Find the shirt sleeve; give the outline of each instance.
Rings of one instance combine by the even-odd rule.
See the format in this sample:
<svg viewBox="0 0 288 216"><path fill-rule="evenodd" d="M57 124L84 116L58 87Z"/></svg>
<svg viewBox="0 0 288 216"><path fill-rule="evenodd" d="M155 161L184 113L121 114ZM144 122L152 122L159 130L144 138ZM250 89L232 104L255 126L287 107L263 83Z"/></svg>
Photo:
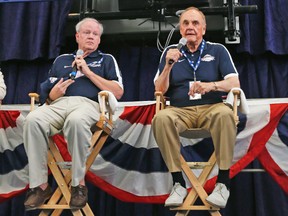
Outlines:
<svg viewBox="0 0 288 216"><path fill-rule="evenodd" d="M220 59L220 63L219 67L223 78L225 78L228 74L229 76L234 75L238 75L238 73L233 61L233 60L229 52L225 46L221 45L220 46L220 55L219 53Z"/></svg>
<svg viewBox="0 0 288 216"><path fill-rule="evenodd" d="M6 93L6 86L4 81L4 77L1 71L0 72L0 100L1 100L5 97Z"/></svg>
<svg viewBox="0 0 288 216"><path fill-rule="evenodd" d="M155 82L158 78L159 76L162 72L165 66L166 62L166 57L168 49L166 48L163 52L160 58L160 61L158 67L157 72L154 78L154 84Z"/></svg>
<svg viewBox="0 0 288 216"><path fill-rule="evenodd" d="M54 85L61 79L56 76L55 64L56 60L55 60L51 68L48 73L48 77L45 81L40 84L40 99L39 97L40 104L44 104L48 97L51 90L54 86Z"/></svg>
<svg viewBox="0 0 288 216"><path fill-rule="evenodd" d="M122 75L117 62L115 58L111 55L110 54L106 54L106 60L107 65L105 69L105 77L106 79L114 81L123 89L123 86Z"/></svg>

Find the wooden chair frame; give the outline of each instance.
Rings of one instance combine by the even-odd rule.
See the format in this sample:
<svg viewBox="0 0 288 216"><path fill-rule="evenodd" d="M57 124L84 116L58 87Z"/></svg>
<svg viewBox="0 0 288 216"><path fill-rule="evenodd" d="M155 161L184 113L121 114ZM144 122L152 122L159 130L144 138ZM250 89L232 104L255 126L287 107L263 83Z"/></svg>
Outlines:
<svg viewBox="0 0 288 216"><path fill-rule="evenodd" d="M208 210L211 216L221 216L219 209L209 204L206 200L208 196L207 192L203 188L206 182L216 163L216 157L214 151L207 162L187 162L182 155L180 156L181 166L182 169L185 174L190 182L192 187L184 201L181 206L177 207L169 208L177 211L176 216L186 216L192 210ZM184 131L180 136L192 139L199 138L205 138L210 137L210 133L207 131L200 128L195 128ZM155 92L156 104L156 113L162 109L166 108L166 100L160 91ZM233 90L234 99L233 104L233 113L236 126L239 122L239 118L237 112L238 98L240 98L240 90ZM191 169L203 169L198 179ZM203 204L204 205L194 205L198 197L199 197Z"/></svg>
<svg viewBox="0 0 288 216"><path fill-rule="evenodd" d="M67 164L58 150L56 145L51 137L49 139L48 161L48 165L53 176L58 186L51 197L46 204L44 204L37 209L42 209L40 216L49 215L60 215L64 209L70 209L73 215L83 215L82 212L86 215L94 215L88 203L86 205L84 208L76 210L70 208L69 203L71 196L70 183L71 185L71 173L70 169L67 169ZM86 173L93 163L96 157L100 151L113 128L113 122L112 113L108 98L109 96L108 92L100 92L99 94L103 104L105 104L107 108L107 111L103 108L101 112L99 121L91 128L93 134L91 139L90 154L87 159L86 164ZM35 101L39 100L39 95L35 93L30 93L29 95L31 99L31 111L35 109Z"/></svg>

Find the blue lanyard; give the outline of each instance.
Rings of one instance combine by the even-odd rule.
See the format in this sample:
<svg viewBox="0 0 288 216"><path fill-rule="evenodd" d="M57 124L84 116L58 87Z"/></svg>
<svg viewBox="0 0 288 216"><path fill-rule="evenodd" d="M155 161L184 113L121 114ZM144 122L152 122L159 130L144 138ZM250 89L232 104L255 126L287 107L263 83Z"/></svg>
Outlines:
<svg viewBox="0 0 288 216"><path fill-rule="evenodd" d="M193 63L187 56L185 52L183 50L181 51L184 56L188 61L190 65L193 69L194 77L194 81L196 81L196 70L197 70L199 66L201 61L201 57L204 50L205 45L206 43L204 39L203 38L200 49L200 54L196 63L195 62L195 66Z"/></svg>

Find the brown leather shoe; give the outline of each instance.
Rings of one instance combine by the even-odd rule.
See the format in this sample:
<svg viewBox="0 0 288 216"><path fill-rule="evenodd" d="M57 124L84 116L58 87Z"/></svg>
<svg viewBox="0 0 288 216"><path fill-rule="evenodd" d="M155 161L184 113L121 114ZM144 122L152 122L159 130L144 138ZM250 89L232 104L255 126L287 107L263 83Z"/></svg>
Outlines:
<svg viewBox="0 0 288 216"><path fill-rule="evenodd" d="M88 192L87 187L82 185L79 185L75 187L72 186L71 189L71 199L69 204L71 209L79 209L83 208L86 204L88 200Z"/></svg>
<svg viewBox="0 0 288 216"><path fill-rule="evenodd" d="M24 203L26 210L31 210L35 209L43 204L51 197L53 192L50 186L48 185L46 189L44 191L39 187L33 188L28 190Z"/></svg>

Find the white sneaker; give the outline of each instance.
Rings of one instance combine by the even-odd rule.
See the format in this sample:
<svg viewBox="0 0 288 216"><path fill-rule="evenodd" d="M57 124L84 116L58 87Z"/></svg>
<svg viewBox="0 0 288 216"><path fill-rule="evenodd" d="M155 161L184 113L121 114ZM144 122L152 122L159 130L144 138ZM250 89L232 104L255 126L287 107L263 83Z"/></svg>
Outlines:
<svg viewBox="0 0 288 216"><path fill-rule="evenodd" d="M166 200L165 202L165 206L181 206L184 200L187 195L187 191L186 188L183 187L179 184L181 183L176 182L173 187L171 192L169 196Z"/></svg>
<svg viewBox="0 0 288 216"><path fill-rule="evenodd" d="M209 204L219 208L225 208L226 205L230 194L229 190L228 190L224 184L220 183L216 183L216 185L213 191L206 199L206 200Z"/></svg>

